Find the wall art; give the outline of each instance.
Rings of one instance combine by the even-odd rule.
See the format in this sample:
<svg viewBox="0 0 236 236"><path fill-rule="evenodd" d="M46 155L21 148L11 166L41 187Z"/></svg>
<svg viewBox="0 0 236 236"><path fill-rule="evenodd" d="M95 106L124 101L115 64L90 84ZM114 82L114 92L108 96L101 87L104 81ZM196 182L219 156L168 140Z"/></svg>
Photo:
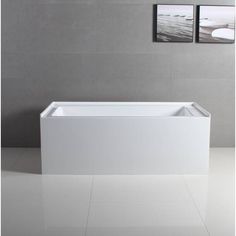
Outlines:
<svg viewBox="0 0 236 236"><path fill-rule="evenodd" d="M208 6L200 5L198 6L197 7L197 19L196 38L197 42L204 43L233 43L235 39L235 11L234 6Z"/></svg>
<svg viewBox="0 0 236 236"><path fill-rule="evenodd" d="M192 42L193 40L193 22L194 20L193 5L171 5L157 4L156 7L156 41L159 42Z"/></svg>

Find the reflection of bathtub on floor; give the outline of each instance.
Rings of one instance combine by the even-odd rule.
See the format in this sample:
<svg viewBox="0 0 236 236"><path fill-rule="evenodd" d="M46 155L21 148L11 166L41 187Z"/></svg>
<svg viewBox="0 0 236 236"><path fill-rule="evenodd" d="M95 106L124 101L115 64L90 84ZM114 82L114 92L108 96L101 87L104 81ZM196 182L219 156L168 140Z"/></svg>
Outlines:
<svg viewBox="0 0 236 236"><path fill-rule="evenodd" d="M195 103L181 103L105 102L53 102L41 115L41 140L42 162L42 172L45 174L206 174L208 170L209 138L210 132L210 114Z"/></svg>

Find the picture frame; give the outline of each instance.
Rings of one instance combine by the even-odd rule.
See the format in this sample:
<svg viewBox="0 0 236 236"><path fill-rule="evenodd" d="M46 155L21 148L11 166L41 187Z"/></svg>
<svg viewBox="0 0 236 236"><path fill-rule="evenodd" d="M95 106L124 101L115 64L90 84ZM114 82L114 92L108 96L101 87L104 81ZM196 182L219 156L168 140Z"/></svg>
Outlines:
<svg viewBox="0 0 236 236"><path fill-rule="evenodd" d="M155 26L154 34L156 42L182 42L189 43L193 42L194 26L194 4L156 4L154 7L154 28Z"/></svg>
<svg viewBox="0 0 236 236"><path fill-rule="evenodd" d="M235 43L235 5L197 5L196 16L196 43Z"/></svg>

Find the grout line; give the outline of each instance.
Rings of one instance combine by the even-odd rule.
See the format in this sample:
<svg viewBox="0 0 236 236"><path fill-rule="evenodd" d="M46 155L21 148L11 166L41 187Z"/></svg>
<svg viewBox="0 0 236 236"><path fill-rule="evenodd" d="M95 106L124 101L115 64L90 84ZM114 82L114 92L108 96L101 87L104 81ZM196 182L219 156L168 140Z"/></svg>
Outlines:
<svg viewBox="0 0 236 236"><path fill-rule="evenodd" d="M87 235L87 229L88 225L89 215L91 207L92 194L93 190L94 180L94 176L92 176L92 181L90 190L89 203L88 212L86 221L85 236Z"/></svg>
<svg viewBox="0 0 236 236"><path fill-rule="evenodd" d="M202 222L202 223L204 226L209 236L210 236L210 233L208 229L206 224L205 223L204 219L203 219L199 209L197 206L197 205L189 188L185 178L186 177L182 176L184 183L186 187L188 193L190 197L193 202L194 206L195 207Z"/></svg>

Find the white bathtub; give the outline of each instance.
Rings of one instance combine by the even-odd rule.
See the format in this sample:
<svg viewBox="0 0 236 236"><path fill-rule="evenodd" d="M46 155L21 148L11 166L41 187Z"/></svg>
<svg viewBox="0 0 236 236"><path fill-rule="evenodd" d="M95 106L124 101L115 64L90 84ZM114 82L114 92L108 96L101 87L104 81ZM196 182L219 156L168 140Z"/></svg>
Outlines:
<svg viewBox="0 0 236 236"><path fill-rule="evenodd" d="M42 173L47 174L206 174L208 170L210 125L210 113L195 103L167 103L145 102L53 102L41 114L41 142L42 164Z"/></svg>

